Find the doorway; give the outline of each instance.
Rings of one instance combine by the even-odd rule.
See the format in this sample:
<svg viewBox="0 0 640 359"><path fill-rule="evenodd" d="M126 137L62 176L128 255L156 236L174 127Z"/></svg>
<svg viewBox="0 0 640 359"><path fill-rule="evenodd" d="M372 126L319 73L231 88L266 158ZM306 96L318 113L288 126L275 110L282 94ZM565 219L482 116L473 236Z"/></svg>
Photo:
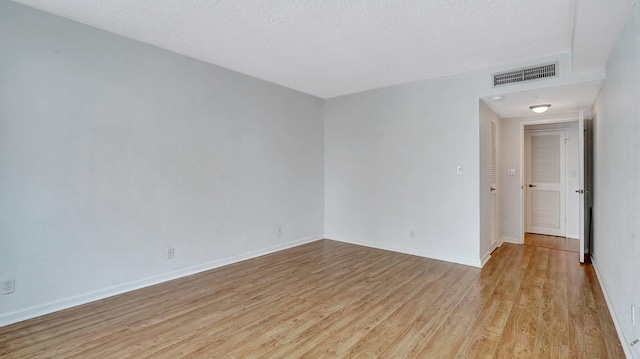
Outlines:
<svg viewBox="0 0 640 359"><path fill-rule="evenodd" d="M567 237L566 195L567 139L567 129L541 129L537 126L525 126L525 190L526 233L565 237Z"/></svg>
<svg viewBox="0 0 640 359"><path fill-rule="evenodd" d="M571 247L579 246L581 235L581 196L575 191L582 187L582 170L580 145L582 141L580 134L580 120L575 118L551 119L536 121L525 121L520 125L521 151L521 166L522 212L521 243L525 243L525 238L529 238L533 235L555 236L547 239L565 243L572 242ZM583 255L579 258L583 262Z"/></svg>

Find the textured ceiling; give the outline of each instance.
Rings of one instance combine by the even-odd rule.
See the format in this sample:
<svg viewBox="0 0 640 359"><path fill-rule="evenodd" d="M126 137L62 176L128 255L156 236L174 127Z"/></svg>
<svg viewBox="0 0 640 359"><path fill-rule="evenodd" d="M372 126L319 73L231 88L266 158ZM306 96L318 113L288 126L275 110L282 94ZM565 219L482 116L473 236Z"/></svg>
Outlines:
<svg viewBox="0 0 640 359"><path fill-rule="evenodd" d="M275 0L271 1L243 0L230 1L189 0L16 0L21 3L128 37L307 93L325 98L411 81L571 51L576 0L548 0L526 1L500 0L414 0L392 1L351 0Z"/></svg>

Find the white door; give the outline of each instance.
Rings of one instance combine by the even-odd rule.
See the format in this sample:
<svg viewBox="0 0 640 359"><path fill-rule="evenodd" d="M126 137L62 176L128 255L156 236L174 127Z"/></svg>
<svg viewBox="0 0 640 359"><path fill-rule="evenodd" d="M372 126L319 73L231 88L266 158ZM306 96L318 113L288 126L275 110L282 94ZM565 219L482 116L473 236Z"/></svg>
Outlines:
<svg viewBox="0 0 640 359"><path fill-rule="evenodd" d="M579 258L581 263L585 263L585 255L588 251L590 245L589 241L591 220L590 205L591 191L590 193L591 171L592 161L591 156L592 150L587 146L592 146L590 129L592 128L585 123L584 114L581 110L579 117L578 131L579 143L579 187L576 191L579 197L579 226L580 248Z"/></svg>
<svg viewBox="0 0 640 359"><path fill-rule="evenodd" d="M565 236L565 194L566 148L565 144L566 134L565 130L547 130L526 133L526 195L527 218L526 232L533 233L558 236Z"/></svg>
<svg viewBox="0 0 640 359"><path fill-rule="evenodd" d="M498 172L497 165L498 161L497 156L497 125L492 121L490 131L490 183L490 195L491 211L490 215L491 235L491 244L493 248L497 240L498 233L497 226L497 177Z"/></svg>

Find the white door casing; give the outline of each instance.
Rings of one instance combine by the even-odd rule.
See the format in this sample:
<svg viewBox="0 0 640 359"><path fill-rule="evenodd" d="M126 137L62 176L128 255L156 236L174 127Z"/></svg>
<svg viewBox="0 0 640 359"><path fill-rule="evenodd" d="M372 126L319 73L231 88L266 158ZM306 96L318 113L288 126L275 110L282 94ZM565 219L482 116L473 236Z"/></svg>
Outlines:
<svg viewBox="0 0 640 359"><path fill-rule="evenodd" d="M526 195L526 232L558 236L565 236L566 218L565 212L566 170L566 130L546 130L526 132L526 181L525 185Z"/></svg>
<svg viewBox="0 0 640 359"><path fill-rule="evenodd" d="M589 222L590 214L588 213L589 209L586 202L590 195L586 179L590 174L588 173L589 167L589 161L587 161L587 150L586 145L592 145L586 141L586 137L591 137L589 132L590 128L586 125L583 111L580 111L578 124L579 152L579 188L574 192L577 192L579 197L579 226L580 248L579 258L581 263L585 263L585 255L588 251L589 246L588 243L587 238L589 231Z"/></svg>

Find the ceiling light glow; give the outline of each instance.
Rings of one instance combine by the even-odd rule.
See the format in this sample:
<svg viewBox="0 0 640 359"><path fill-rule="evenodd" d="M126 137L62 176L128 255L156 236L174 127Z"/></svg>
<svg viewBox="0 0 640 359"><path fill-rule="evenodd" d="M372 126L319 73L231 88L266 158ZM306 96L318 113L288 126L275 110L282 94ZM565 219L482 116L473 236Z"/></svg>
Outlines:
<svg viewBox="0 0 640 359"><path fill-rule="evenodd" d="M537 113L542 113L548 110L551 106L550 104L543 104L539 105L536 105L528 107L533 111Z"/></svg>

